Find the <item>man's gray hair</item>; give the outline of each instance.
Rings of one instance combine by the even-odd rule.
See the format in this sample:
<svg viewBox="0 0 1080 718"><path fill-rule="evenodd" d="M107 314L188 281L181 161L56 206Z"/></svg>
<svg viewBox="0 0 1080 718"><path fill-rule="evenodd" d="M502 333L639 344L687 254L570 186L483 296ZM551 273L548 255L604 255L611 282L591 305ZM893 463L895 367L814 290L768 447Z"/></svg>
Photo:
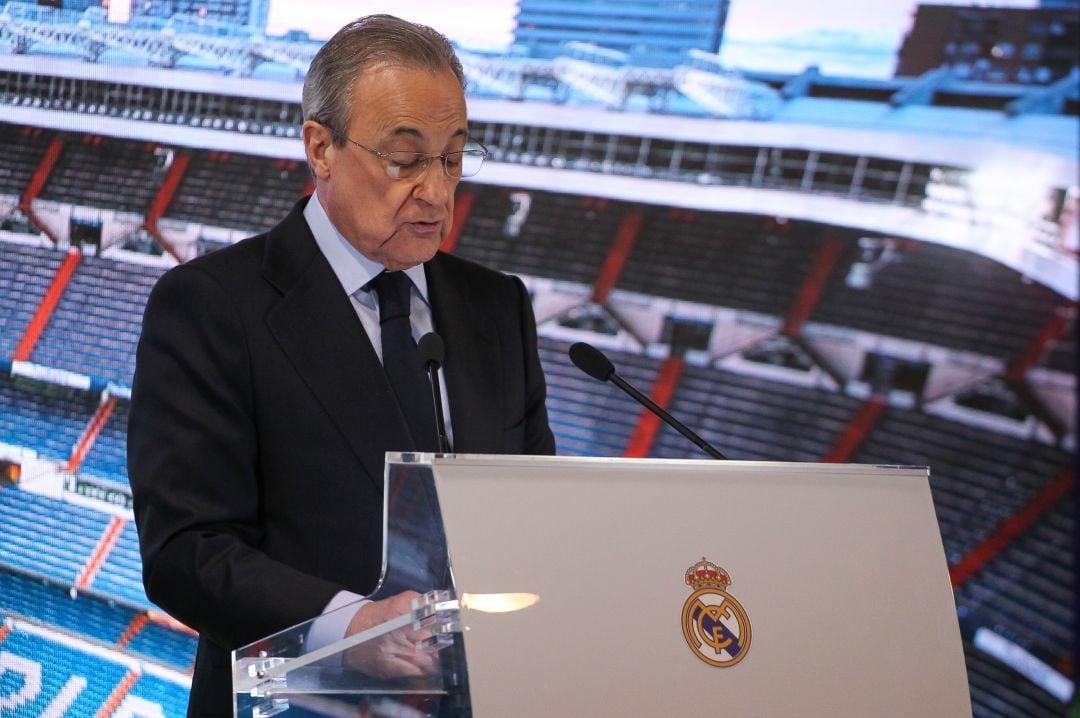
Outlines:
<svg viewBox="0 0 1080 718"><path fill-rule="evenodd" d="M344 26L316 53L304 82L302 98L303 119L316 121L332 130L334 144L340 146L345 143L344 133L351 117L353 88L362 71L372 65L382 63L436 72L450 68L464 90L465 80L462 66L447 37L427 26L412 23L390 15L381 14L360 18Z"/></svg>

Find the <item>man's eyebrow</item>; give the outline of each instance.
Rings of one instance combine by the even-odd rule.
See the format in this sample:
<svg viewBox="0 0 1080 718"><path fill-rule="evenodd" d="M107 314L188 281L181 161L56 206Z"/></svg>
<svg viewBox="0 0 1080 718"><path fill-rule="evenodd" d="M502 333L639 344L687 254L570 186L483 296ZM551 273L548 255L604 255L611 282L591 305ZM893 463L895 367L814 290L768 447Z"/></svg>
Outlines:
<svg viewBox="0 0 1080 718"><path fill-rule="evenodd" d="M424 135L420 130L412 127L404 126L395 128L390 134L391 137L407 136L422 140L426 139Z"/></svg>
<svg viewBox="0 0 1080 718"><path fill-rule="evenodd" d="M426 137L423 132L416 128L408 126L402 126L394 129L390 134L391 137L408 136L423 141ZM467 129L464 127L459 127L451 134L451 138L463 137L467 137Z"/></svg>

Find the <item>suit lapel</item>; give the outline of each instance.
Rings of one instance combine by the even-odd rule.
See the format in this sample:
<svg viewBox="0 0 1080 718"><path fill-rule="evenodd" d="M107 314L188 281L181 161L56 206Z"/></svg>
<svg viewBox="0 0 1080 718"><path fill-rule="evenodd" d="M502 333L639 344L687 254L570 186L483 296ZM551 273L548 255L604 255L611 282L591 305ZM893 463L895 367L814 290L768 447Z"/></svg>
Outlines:
<svg viewBox="0 0 1080 718"><path fill-rule="evenodd" d="M471 296L467 285L455 279L446 269L440 253L425 265L435 328L442 338L445 346L444 372L454 437L454 451L461 453L483 453L498 452L502 426L500 398L493 387L502 387L502 370L497 335L485 308L477 306Z"/></svg>
<svg viewBox="0 0 1080 718"><path fill-rule="evenodd" d="M266 315L267 326L296 370L342 433L374 483L382 489L384 450L411 450L411 443L405 422L395 401L384 371L355 311L328 263L318 248L298 205L286 220L268 234L263 276L283 294L281 301Z"/></svg>

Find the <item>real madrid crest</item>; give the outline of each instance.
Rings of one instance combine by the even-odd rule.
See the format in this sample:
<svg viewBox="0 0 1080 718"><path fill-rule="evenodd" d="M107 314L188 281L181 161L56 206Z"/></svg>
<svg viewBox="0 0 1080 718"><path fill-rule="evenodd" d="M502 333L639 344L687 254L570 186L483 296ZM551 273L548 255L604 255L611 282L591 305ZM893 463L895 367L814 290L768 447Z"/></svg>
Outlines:
<svg viewBox="0 0 1080 718"><path fill-rule="evenodd" d="M685 583L693 589L682 610L682 627L685 640L698 658L711 665L719 667L730 667L740 662L748 653L751 642L751 626L745 610L737 600L725 591L732 582L728 571L703 558L686 570Z"/></svg>

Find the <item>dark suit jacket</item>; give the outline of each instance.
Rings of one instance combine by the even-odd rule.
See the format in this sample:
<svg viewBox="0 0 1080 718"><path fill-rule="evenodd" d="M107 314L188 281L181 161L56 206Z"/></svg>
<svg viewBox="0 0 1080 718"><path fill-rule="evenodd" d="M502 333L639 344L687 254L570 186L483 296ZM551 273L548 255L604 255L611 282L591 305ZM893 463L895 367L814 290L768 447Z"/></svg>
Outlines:
<svg viewBox="0 0 1080 718"><path fill-rule="evenodd" d="M148 598L201 634L188 714L198 716L231 715L230 650L318 615L338 590L369 593L380 577L383 452L411 449L409 434L383 369L350 302L302 217L303 200L282 223L267 233L177 267L164 275L148 299L138 350L129 421L128 460ZM463 453L554 453L554 443L545 408L545 390L530 303L521 281L440 252L426 266L434 323L446 346L444 366L456 451Z"/></svg>

